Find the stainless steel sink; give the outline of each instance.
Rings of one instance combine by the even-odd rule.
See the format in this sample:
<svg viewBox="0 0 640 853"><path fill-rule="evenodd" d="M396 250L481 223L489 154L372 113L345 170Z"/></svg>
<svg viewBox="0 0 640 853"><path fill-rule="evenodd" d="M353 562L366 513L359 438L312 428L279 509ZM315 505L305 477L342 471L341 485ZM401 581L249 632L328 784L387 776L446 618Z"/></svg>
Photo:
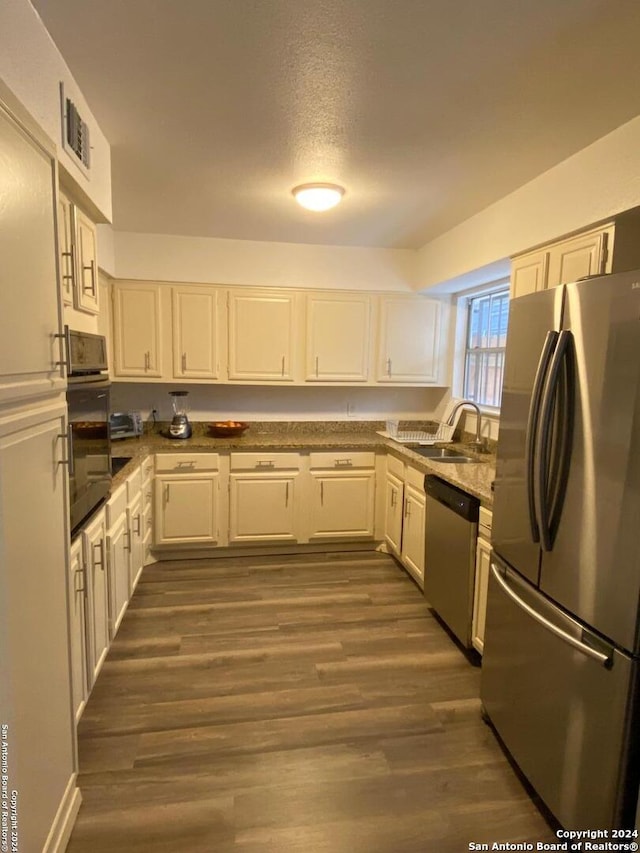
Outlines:
<svg viewBox="0 0 640 853"><path fill-rule="evenodd" d="M416 446L409 448L414 452L434 462L449 463L470 463L478 460L457 451L447 448L428 446Z"/></svg>

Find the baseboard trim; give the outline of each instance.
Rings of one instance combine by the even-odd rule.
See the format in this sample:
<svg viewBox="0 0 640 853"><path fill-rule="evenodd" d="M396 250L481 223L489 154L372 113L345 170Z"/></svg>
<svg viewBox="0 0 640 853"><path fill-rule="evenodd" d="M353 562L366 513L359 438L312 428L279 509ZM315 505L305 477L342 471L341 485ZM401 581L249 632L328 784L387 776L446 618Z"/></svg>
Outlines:
<svg viewBox="0 0 640 853"><path fill-rule="evenodd" d="M153 549L154 556L158 562L169 560L187 560L258 556L299 555L339 552L374 552L378 549L379 541L354 542L334 542L310 543L283 545L205 548L191 549L186 547L178 548L163 546Z"/></svg>
<svg viewBox="0 0 640 853"><path fill-rule="evenodd" d="M56 815L43 849L42 853L64 853L70 838L82 800L81 790L76 786L77 774L73 773L70 778L66 789L57 811Z"/></svg>

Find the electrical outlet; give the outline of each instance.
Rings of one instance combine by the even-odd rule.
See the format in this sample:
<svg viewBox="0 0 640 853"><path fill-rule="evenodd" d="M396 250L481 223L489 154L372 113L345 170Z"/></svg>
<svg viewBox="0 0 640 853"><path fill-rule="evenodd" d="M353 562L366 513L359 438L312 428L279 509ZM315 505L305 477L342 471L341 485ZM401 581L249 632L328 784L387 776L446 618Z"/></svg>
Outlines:
<svg viewBox="0 0 640 853"><path fill-rule="evenodd" d="M356 408L354 404L352 402L348 402L347 405L347 416L350 417L355 417L356 415Z"/></svg>

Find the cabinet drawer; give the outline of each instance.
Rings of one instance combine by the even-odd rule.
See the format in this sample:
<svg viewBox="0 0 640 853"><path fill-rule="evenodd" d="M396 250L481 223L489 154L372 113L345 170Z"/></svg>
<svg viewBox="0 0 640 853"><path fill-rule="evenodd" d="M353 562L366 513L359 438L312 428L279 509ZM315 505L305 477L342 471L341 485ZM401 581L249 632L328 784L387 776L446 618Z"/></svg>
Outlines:
<svg viewBox="0 0 640 853"><path fill-rule="evenodd" d="M336 469L371 468L375 468L375 453L366 451L322 451L322 452L310 452L310 465L311 469Z"/></svg>
<svg viewBox="0 0 640 853"><path fill-rule="evenodd" d="M424 492L424 483L425 473L407 465L405 472L405 482L411 485L421 492Z"/></svg>
<svg viewBox="0 0 640 853"><path fill-rule="evenodd" d="M163 453L156 455L156 472L161 473L188 474L194 472L201 471L218 470L219 466L219 453L199 453L195 454L179 453Z"/></svg>
<svg viewBox="0 0 640 853"><path fill-rule="evenodd" d="M481 537L489 541L491 537L492 521L492 512L486 508L481 506L479 511L478 532L478 537Z"/></svg>
<svg viewBox="0 0 640 853"><path fill-rule="evenodd" d="M386 459L387 465L387 471L392 474L400 480L404 480L405 463L393 456L388 455Z"/></svg>
<svg viewBox="0 0 640 853"><path fill-rule="evenodd" d="M139 465L136 470L130 474L126 481L127 495L127 503L129 504L136 499L136 497L140 494L142 486L142 470Z"/></svg>
<svg viewBox="0 0 640 853"><path fill-rule="evenodd" d="M230 466L232 471L244 471L277 470L290 469L298 470L300 466L300 457L298 453L294 452L252 452L248 453L230 453Z"/></svg>
<svg viewBox="0 0 640 853"><path fill-rule="evenodd" d="M107 529L112 528L122 514L126 513L127 499L127 493L126 484L122 483L111 495L106 506L106 513Z"/></svg>
<svg viewBox="0 0 640 853"><path fill-rule="evenodd" d="M154 457L150 455L146 457L142 463L142 478L143 486L147 484L152 477L154 472Z"/></svg>

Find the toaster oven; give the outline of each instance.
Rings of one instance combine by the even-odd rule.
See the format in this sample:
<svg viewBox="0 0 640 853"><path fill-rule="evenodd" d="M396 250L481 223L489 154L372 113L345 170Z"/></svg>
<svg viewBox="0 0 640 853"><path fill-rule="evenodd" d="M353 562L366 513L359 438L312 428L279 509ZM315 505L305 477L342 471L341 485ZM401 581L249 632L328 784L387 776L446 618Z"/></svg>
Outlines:
<svg viewBox="0 0 640 853"><path fill-rule="evenodd" d="M141 413L136 411L124 412L112 413L110 416L110 431L111 441L115 440L136 437L140 437L143 430Z"/></svg>

